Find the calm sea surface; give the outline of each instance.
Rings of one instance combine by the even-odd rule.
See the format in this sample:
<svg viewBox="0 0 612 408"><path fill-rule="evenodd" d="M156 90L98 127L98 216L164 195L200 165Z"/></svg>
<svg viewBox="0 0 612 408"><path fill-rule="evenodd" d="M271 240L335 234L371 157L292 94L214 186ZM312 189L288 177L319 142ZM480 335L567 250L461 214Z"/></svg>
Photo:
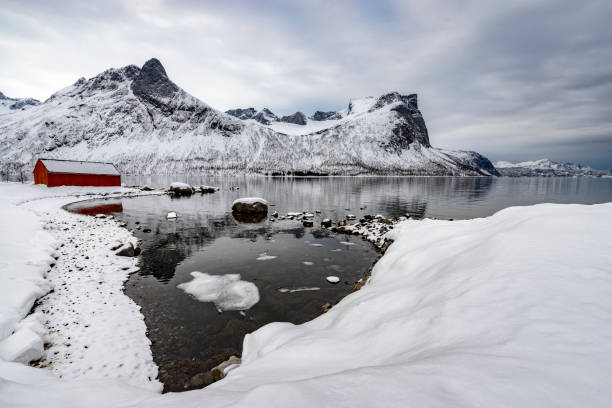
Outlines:
<svg viewBox="0 0 612 408"><path fill-rule="evenodd" d="M335 234L319 227L321 218L344 219L347 214L364 215L404 216L464 219L488 216L505 207L547 202L592 204L612 201L612 179L594 178L425 178L391 177L284 178L185 176L131 177L124 178L126 185L148 185L152 187L166 187L173 181L182 181L195 185L209 185L221 188L218 192L177 199L165 195L116 200L93 200L73 205L72 211L94 214L100 212L111 213L126 223L142 241L139 272L132 275L126 284L126 294L142 307L152 344L153 358L160 368L159 378L165 385L165 392L203 387L203 373L232 355L240 355L244 335L272 321L286 321L298 324L316 317L325 303L334 304L349 293L379 255L372 246L358 237ZM259 287L260 301L248 310L218 312L212 303L202 303L178 288L178 284L191 280L192 270L215 275L236 274ZM268 215L276 210L282 215L288 212L317 211L313 227L304 227L300 221L263 219L252 222L234 218L231 212L232 201L238 197L263 196L271 205ZM333 285L325 280L331 275L340 277L340 283ZM176 211L179 216L176 220L165 219L168 211Z"/></svg>

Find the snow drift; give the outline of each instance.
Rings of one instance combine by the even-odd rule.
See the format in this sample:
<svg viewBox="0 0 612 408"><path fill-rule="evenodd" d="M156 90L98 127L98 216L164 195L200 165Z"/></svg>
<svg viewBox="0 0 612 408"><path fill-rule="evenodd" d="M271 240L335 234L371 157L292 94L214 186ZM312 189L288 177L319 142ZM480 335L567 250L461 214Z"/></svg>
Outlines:
<svg viewBox="0 0 612 408"><path fill-rule="evenodd" d="M460 175L497 175L497 171L487 159L477 153L445 151L431 147L424 120L418 108L416 95L402 95L394 91L379 97L351 101L348 108L335 115L323 115L331 120L307 120L302 113L299 121L287 116L284 122L272 122L275 116L268 111L263 122L256 121L253 112L231 111L245 121L216 110L181 89L169 79L161 63L156 59L151 59L141 68L132 65L117 69L110 69L88 80L83 79L55 93L43 103L24 110L9 110L0 115L0 161L32 164L39 157L105 161L117 164L124 174L171 174L201 171L307 175L312 174L365 174ZM291 127L299 127L306 122L307 134L291 131Z"/></svg>

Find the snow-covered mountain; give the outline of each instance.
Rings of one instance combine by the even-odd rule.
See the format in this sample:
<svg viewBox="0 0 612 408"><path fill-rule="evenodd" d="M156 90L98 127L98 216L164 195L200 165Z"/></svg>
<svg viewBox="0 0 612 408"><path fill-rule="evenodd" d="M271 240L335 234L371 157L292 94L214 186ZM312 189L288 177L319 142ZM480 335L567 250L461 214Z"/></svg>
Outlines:
<svg viewBox="0 0 612 408"><path fill-rule="evenodd" d="M502 176L517 177L531 177L546 176L550 177L567 176L612 176L612 171L608 171L596 170L590 167L566 162L553 161L548 159L540 159L540 160L515 163L504 161L495 162L495 166Z"/></svg>
<svg viewBox="0 0 612 408"><path fill-rule="evenodd" d="M134 65L108 70L88 80L83 78L54 94L44 102L24 110L11 110L0 114L0 161L33 164L37 157L112 161L126 174L166 174L188 172L250 172L274 174L370 174L459 175L498 175L489 160L475 152L442 150L431 147L425 123L417 105L417 95L404 95L394 92L378 97L351 101L348 108L324 120L307 119L303 114L282 121L270 111L244 110L236 115L244 120L216 110L184 91L169 79L161 63L156 59L150 59L140 68Z"/></svg>
<svg viewBox="0 0 612 408"><path fill-rule="evenodd" d="M6 96L0 91L0 114L7 113L16 110L25 110L33 106L39 105L41 101L31 98L11 98Z"/></svg>

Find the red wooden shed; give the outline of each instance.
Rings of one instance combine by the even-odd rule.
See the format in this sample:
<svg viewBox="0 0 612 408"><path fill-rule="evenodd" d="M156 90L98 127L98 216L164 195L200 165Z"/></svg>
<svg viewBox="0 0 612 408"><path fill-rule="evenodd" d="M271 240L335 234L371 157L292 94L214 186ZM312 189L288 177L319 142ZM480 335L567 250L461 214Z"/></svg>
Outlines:
<svg viewBox="0 0 612 408"><path fill-rule="evenodd" d="M121 186L121 176L114 164L110 163L83 161L78 161L51 159L38 159L33 171L35 184L45 184L50 187L66 185L81 186Z"/></svg>

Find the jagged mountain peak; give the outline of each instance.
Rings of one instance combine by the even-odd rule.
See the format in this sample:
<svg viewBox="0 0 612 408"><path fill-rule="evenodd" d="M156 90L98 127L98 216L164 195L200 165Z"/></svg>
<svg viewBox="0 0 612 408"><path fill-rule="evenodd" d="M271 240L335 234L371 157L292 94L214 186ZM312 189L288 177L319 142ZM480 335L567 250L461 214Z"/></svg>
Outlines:
<svg viewBox="0 0 612 408"><path fill-rule="evenodd" d="M328 111L326 112L317 110L310 118L312 120L316 121L337 120L342 118L341 114L339 112L333 111Z"/></svg>
<svg viewBox="0 0 612 408"><path fill-rule="evenodd" d="M370 109L370 110L374 110L393 103L401 102L409 106L415 110L418 110L417 94L403 95L396 91L394 91L381 95Z"/></svg>
<svg viewBox="0 0 612 408"><path fill-rule="evenodd" d="M306 125L307 123L307 119L305 115L301 112L299 112L299 111L291 115L285 116L283 116L280 120L281 122L290 123L300 125Z"/></svg>
<svg viewBox="0 0 612 408"><path fill-rule="evenodd" d="M163 78L168 79L167 73L166 73L165 69L162 64L158 59L153 57L145 62L140 71L143 72L148 76L157 80Z"/></svg>
<svg viewBox="0 0 612 408"><path fill-rule="evenodd" d="M30 107L39 105L41 103L37 99L31 98L12 98L7 96L0 92L0 113L4 113L8 111L12 111L23 110L30 108Z"/></svg>
<svg viewBox="0 0 612 408"><path fill-rule="evenodd" d="M176 85L169 79L163 66L159 60L155 58L152 58L144 64L132 85L132 89L135 95L142 97L156 96L163 97L170 97L179 90L179 87Z"/></svg>
<svg viewBox="0 0 612 408"><path fill-rule="evenodd" d="M252 107L247 108L229 109L225 113L242 120L247 120L251 119L256 121L264 125L269 125L273 122L279 121L279 119L272 111L267 108L264 108L260 111L255 110L256 109Z"/></svg>

